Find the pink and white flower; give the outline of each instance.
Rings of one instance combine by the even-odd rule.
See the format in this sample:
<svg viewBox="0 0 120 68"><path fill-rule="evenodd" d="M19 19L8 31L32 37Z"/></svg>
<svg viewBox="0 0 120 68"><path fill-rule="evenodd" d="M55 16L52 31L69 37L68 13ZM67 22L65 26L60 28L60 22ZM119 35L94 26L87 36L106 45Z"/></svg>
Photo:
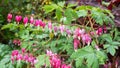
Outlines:
<svg viewBox="0 0 120 68"><path fill-rule="evenodd" d="M102 28L98 28L98 31L97 29L96 34L99 35L97 36L102 35L103 31L103 29Z"/></svg>
<svg viewBox="0 0 120 68"><path fill-rule="evenodd" d="M65 30L65 26L64 25L60 25L59 29L62 34L63 34L64 30Z"/></svg>
<svg viewBox="0 0 120 68"><path fill-rule="evenodd" d="M83 29L77 28L74 32L74 36L72 37L77 38L80 40L81 36L81 35L85 34L85 30Z"/></svg>
<svg viewBox="0 0 120 68"><path fill-rule="evenodd" d="M71 31L68 29L66 29L66 32L68 36L69 38L71 34Z"/></svg>
<svg viewBox="0 0 120 68"><path fill-rule="evenodd" d="M12 14L10 12L7 16L7 21L10 22L11 22L12 18Z"/></svg>
<svg viewBox="0 0 120 68"><path fill-rule="evenodd" d="M18 54L16 57L16 60L22 60L23 59L23 55L22 54Z"/></svg>
<svg viewBox="0 0 120 68"><path fill-rule="evenodd" d="M30 24L33 24L34 22L34 18L32 16L30 19Z"/></svg>
<svg viewBox="0 0 120 68"><path fill-rule="evenodd" d="M19 51L17 50L13 50L12 52L12 56L17 56L19 53Z"/></svg>
<svg viewBox="0 0 120 68"><path fill-rule="evenodd" d="M21 49L23 54L24 53L26 52L26 49L24 48Z"/></svg>
<svg viewBox="0 0 120 68"><path fill-rule="evenodd" d="M58 29L57 26L54 26L54 32L57 32Z"/></svg>
<svg viewBox="0 0 120 68"><path fill-rule="evenodd" d="M48 29L51 30L52 30L52 23L50 22L48 22Z"/></svg>
<svg viewBox="0 0 120 68"><path fill-rule="evenodd" d="M89 45L91 42L91 36L88 34L84 34L80 37L82 37L83 44L85 44L85 43Z"/></svg>
<svg viewBox="0 0 120 68"><path fill-rule="evenodd" d="M53 55L52 51L47 50L46 52L48 56L53 56L54 54Z"/></svg>
<svg viewBox="0 0 120 68"><path fill-rule="evenodd" d="M35 26L39 27L40 26L44 28L46 24L41 20L36 20L35 22Z"/></svg>
<svg viewBox="0 0 120 68"><path fill-rule="evenodd" d="M27 25L28 21L28 17L24 17L23 22L25 26Z"/></svg>
<svg viewBox="0 0 120 68"><path fill-rule="evenodd" d="M16 22L18 22L18 25L19 23L22 19L22 16L18 15L15 17Z"/></svg>
<svg viewBox="0 0 120 68"><path fill-rule="evenodd" d="M71 68L71 66L70 65L62 64L61 68Z"/></svg>
<svg viewBox="0 0 120 68"><path fill-rule="evenodd" d="M80 42L77 38L74 38L73 42L74 46L74 50L78 49Z"/></svg>

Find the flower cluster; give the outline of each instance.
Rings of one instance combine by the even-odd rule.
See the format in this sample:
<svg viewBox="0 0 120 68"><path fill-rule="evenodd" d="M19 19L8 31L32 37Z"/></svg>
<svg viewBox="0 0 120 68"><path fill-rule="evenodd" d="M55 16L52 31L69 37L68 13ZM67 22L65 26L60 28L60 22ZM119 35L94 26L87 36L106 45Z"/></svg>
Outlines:
<svg viewBox="0 0 120 68"><path fill-rule="evenodd" d="M35 21L33 17L30 17L30 21L28 17L21 18L23 17L20 15L16 15L15 17L15 21L16 21L18 25L23 19L23 23L26 27L29 21L30 23L31 24L37 26L43 27L44 28L46 24L41 20L37 19ZM9 13L7 17L8 22L11 22L12 18L12 14Z"/></svg>
<svg viewBox="0 0 120 68"><path fill-rule="evenodd" d="M96 30L96 34L99 36L102 35L102 34L107 32L107 30L105 26L101 27Z"/></svg>
<svg viewBox="0 0 120 68"><path fill-rule="evenodd" d="M21 41L18 39L14 39L13 42L13 44L20 46L21 45Z"/></svg>
<svg viewBox="0 0 120 68"><path fill-rule="evenodd" d="M44 28L46 24L41 20L35 20L35 24L34 25L38 27L40 26Z"/></svg>
<svg viewBox="0 0 120 68"><path fill-rule="evenodd" d="M67 65L63 63L62 62L58 56L57 54L52 53L52 51L48 51L47 49L47 54L50 58L50 63L52 68L71 68L71 66L69 65Z"/></svg>
<svg viewBox="0 0 120 68"><path fill-rule="evenodd" d="M22 48L21 53L17 50L13 50L11 55L11 59L14 64L14 61L25 61L27 63L31 63L31 65L35 64L37 61L35 57L31 54L26 52L25 48Z"/></svg>
<svg viewBox="0 0 120 68"><path fill-rule="evenodd" d="M91 36L87 33L86 33L84 29L77 28L74 32L74 37L73 35L74 39L74 42L73 40L74 44L74 49L76 50L78 47L80 43L80 39L82 41L83 45L88 44L89 45L90 44L92 39L91 40Z"/></svg>
<svg viewBox="0 0 120 68"><path fill-rule="evenodd" d="M43 21L39 19L35 19L32 17L30 17L30 21L28 18L29 17L24 17L23 20L23 24L26 26L29 21L30 23L30 25L33 25L39 27L46 28L47 27L49 31L49 32L53 32L55 36L60 33L62 35L70 37L73 37L74 50L78 49L78 48L80 44L80 41L83 45L87 45L85 44L89 45L90 44L92 40L92 35L93 37L97 35L98 36L102 35L102 33L106 33L107 30L105 26L103 27L98 28L95 32L93 32L87 33L85 30L85 29L76 28L76 29L72 31L72 30L67 28L66 26L61 24L58 26L57 27L54 23L53 25L51 21L47 21L49 22L47 24L43 22ZM15 17L16 22L18 22L18 23L22 20L22 16L18 15ZM7 17L10 21L12 18L12 14L8 14L8 17Z"/></svg>

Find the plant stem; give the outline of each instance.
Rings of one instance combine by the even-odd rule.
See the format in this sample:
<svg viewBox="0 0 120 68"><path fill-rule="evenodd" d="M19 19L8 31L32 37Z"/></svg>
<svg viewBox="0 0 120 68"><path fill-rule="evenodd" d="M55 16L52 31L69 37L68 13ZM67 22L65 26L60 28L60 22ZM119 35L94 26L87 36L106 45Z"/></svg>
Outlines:
<svg viewBox="0 0 120 68"><path fill-rule="evenodd" d="M93 27L93 26L95 22L93 20L93 24L91 20L93 19L90 17L88 17L89 19L90 24L93 31L95 35L96 35L95 31ZM95 36L96 44L98 44L98 41L97 36Z"/></svg>

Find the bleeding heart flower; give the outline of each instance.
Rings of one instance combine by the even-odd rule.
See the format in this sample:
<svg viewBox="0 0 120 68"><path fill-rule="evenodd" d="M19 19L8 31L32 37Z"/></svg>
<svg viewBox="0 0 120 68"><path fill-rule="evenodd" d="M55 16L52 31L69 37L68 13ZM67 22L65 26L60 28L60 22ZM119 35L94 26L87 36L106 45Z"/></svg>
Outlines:
<svg viewBox="0 0 120 68"><path fill-rule="evenodd" d="M54 26L54 33L55 37L57 34L57 30L58 30L57 26Z"/></svg>
<svg viewBox="0 0 120 68"><path fill-rule="evenodd" d="M47 49L47 54L50 58L50 63L52 68L61 68L61 61L57 55L57 54L52 53L52 51L48 51Z"/></svg>
<svg viewBox="0 0 120 68"><path fill-rule="evenodd" d="M106 64L104 64L104 68L108 68L108 65Z"/></svg>
<svg viewBox="0 0 120 68"><path fill-rule="evenodd" d="M89 34L84 34L80 37L82 37L83 44L85 44L85 43L89 45L91 41L91 38Z"/></svg>
<svg viewBox="0 0 120 68"><path fill-rule="evenodd" d="M80 41L81 34L82 36L85 32L85 30L83 29L77 28L74 32L74 38L78 38Z"/></svg>
<svg viewBox="0 0 120 68"><path fill-rule="evenodd" d="M30 24L33 24L34 22L34 18L32 16L30 19Z"/></svg>
<svg viewBox="0 0 120 68"><path fill-rule="evenodd" d="M41 20L39 20L40 22L40 26L44 28L46 24Z"/></svg>
<svg viewBox="0 0 120 68"><path fill-rule="evenodd" d="M12 56L17 56L19 54L18 50L13 50L12 52Z"/></svg>
<svg viewBox="0 0 120 68"><path fill-rule="evenodd" d="M66 29L66 32L69 36L71 33L72 32L68 29Z"/></svg>
<svg viewBox="0 0 120 68"><path fill-rule="evenodd" d="M13 42L16 46L17 44L17 39L14 39Z"/></svg>
<svg viewBox="0 0 120 68"><path fill-rule="evenodd" d="M28 62L33 63L34 63L35 58L33 56L29 56L28 61Z"/></svg>
<svg viewBox="0 0 120 68"><path fill-rule="evenodd" d="M16 60L22 60L23 59L23 55L22 54L18 54L16 57Z"/></svg>
<svg viewBox="0 0 120 68"><path fill-rule="evenodd" d="M81 35L79 35L79 31L80 29L78 27L76 30L75 28L74 34L75 35L72 37L77 38Z"/></svg>
<svg viewBox="0 0 120 68"><path fill-rule="evenodd" d="M60 68L61 64L61 60L58 58L54 56L53 56L50 61L51 62L51 66L54 68Z"/></svg>
<svg viewBox="0 0 120 68"><path fill-rule="evenodd" d="M7 21L10 22L11 22L12 18L12 14L10 12L7 16Z"/></svg>
<svg viewBox="0 0 120 68"><path fill-rule="evenodd" d="M28 17L24 17L23 22L25 26L28 22Z"/></svg>
<svg viewBox="0 0 120 68"><path fill-rule="evenodd" d="M14 63L15 59L14 60L14 56L11 56L12 63Z"/></svg>
<svg viewBox="0 0 120 68"><path fill-rule="evenodd" d="M80 43L80 41L76 38L74 38L73 42L74 46L74 50L78 49L78 47Z"/></svg>
<svg viewBox="0 0 120 68"><path fill-rule="evenodd" d="M44 28L46 24L43 22L41 26L43 28Z"/></svg>
<svg viewBox="0 0 120 68"><path fill-rule="evenodd" d="M15 18L16 22L18 22L18 25L21 20L22 20L22 16L17 15Z"/></svg>
<svg viewBox="0 0 120 68"><path fill-rule="evenodd" d="M33 64L36 64L38 61L39 60L35 59Z"/></svg>
<svg viewBox="0 0 120 68"><path fill-rule="evenodd" d="M94 36L96 34L92 31L91 30L90 35Z"/></svg>
<svg viewBox="0 0 120 68"><path fill-rule="evenodd" d="M12 14L10 12L7 17L8 19L12 19Z"/></svg>
<svg viewBox="0 0 120 68"><path fill-rule="evenodd" d="M40 26L43 26L43 22L44 21L40 20L39 21Z"/></svg>
<svg viewBox="0 0 120 68"><path fill-rule="evenodd" d="M58 29L57 26L54 26L54 32L57 32Z"/></svg>
<svg viewBox="0 0 120 68"><path fill-rule="evenodd" d="M96 46L95 44L95 48L99 51L100 49L97 44Z"/></svg>
<svg viewBox="0 0 120 68"><path fill-rule="evenodd" d="M40 21L38 20L35 21L35 26L40 26Z"/></svg>
<svg viewBox="0 0 120 68"><path fill-rule="evenodd" d="M62 64L61 68L71 68L71 66L70 65Z"/></svg>
<svg viewBox="0 0 120 68"><path fill-rule="evenodd" d="M27 62L29 61L28 58L29 58L28 54L26 54L23 56L23 60Z"/></svg>
<svg viewBox="0 0 120 68"><path fill-rule="evenodd" d="M18 46L22 45L21 44L21 41L19 39L18 41Z"/></svg>
<svg viewBox="0 0 120 68"><path fill-rule="evenodd" d="M18 39L14 39L13 42L14 44L20 46L21 45L21 41Z"/></svg>
<svg viewBox="0 0 120 68"><path fill-rule="evenodd" d="M52 23L50 22L48 22L48 27L51 31L52 27Z"/></svg>
<svg viewBox="0 0 120 68"><path fill-rule="evenodd" d="M66 32L68 36L69 38L71 34L71 31L68 29L66 29Z"/></svg>
<svg viewBox="0 0 120 68"><path fill-rule="evenodd" d="M85 35L85 29L81 29L80 31L79 29L79 34L83 35L84 33Z"/></svg>
<svg viewBox="0 0 120 68"><path fill-rule="evenodd" d="M22 48L22 53L25 53L26 51L26 49L24 48Z"/></svg>
<svg viewBox="0 0 120 68"><path fill-rule="evenodd" d="M52 51L47 50L46 52L48 56L52 56L53 55Z"/></svg>
<svg viewBox="0 0 120 68"><path fill-rule="evenodd" d="M97 35L101 35L103 33L103 29L102 28L98 28L98 30L96 32Z"/></svg>
<svg viewBox="0 0 120 68"><path fill-rule="evenodd" d="M61 33L63 33L65 29L65 26L63 25L62 24L59 28Z"/></svg>
<svg viewBox="0 0 120 68"><path fill-rule="evenodd" d="M117 58L115 62L115 67L118 68L120 67L118 67L119 65L119 59Z"/></svg>
<svg viewBox="0 0 120 68"><path fill-rule="evenodd" d="M35 22L35 26L40 26L44 28L46 24L41 20L36 20Z"/></svg>

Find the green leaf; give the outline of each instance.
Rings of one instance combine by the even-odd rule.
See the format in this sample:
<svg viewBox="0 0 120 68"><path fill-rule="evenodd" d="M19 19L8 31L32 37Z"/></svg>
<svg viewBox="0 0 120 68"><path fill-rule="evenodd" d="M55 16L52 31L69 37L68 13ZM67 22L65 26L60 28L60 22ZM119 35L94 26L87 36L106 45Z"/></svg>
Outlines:
<svg viewBox="0 0 120 68"><path fill-rule="evenodd" d="M110 17L114 19L115 18L113 14L112 14L110 10L105 10L107 9L103 10L110 15Z"/></svg>
<svg viewBox="0 0 120 68"><path fill-rule="evenodd" d="M18 62L17 60L16 68L22 68L22 64L20 60Z"/></svg>
<svg viewBox="0 0 120 68"><path fill-rule="evenodd" d="M76 61L76 66L77 68L81 66L83 62L84 59L82 58L77 58Z"/></svg>
<svg viewBox="0 0 120 68"><path fill-rule="evenodd" d="M114 56L116 51L114 46L111 46L107 48L107 52L108 52L113 56Z"/></svg>
<svg viewBox="0 0 120 68"><path fill-rule="evenodd" d="M58 5L63 8L65 4L65 1L61 2L58 2Z"/></svg>
<svg viewBox="0 0 120 68"><path fill-rule="evenodd" d="M87 61L87 66L90 68L91 66L94 62L95 60L96 62L96 55L95 57L94 53L92 54L93 53L89 54L87 55L89 56L86 56L87 59L86 63Z"/></svg>
<svg viewBox="0 0 120 68"><path fill-rule="evenodd" d="M112 36L111 38L110 34L103 34L102 37L104 39L108 42L111 43L112 41Z"/></svg>
<svg viewBox="0 0 120 68"><path fill-rule="evenodd" d="M62 17L62 12L59 8L57 9L56 10L56 14L55 12L57 20L60 21Z"/></svg>
<svg viewBox="0 0 120 68"><path fill-rule="evenodd" d="M49 57L46 57L46 58L45 62L47 67L50 67L50 62Z"/></svg>
<svg viewBox="0 0 120 68"><path fill-rule="evenodd" d="M117 45L120 46L120 42L114 41L110 43L113 45Z"/></svg>
<svg viewBox="0 0 120 68"><path fill-rule="evenodd" d="M44 55L40 55L37 57L38 61L35 65L36 68L39 68L43 65L47 65L45 66L50 67L50 63L48 55L47 57L46 54L42 54Z"/></svg>
<svg viewBox="0 0 120 68"><path fill-rule="evenodd" d="M6 29L10 28L9 29L13 28L16 29L15 27L17 27L17 25L12 23L8 23L10 24L5 25L1 28L2 30Z"/></svg>
<svg viewBox="0 0 120 68"><path fill-rule="evenodd" d="M99 64L97 59L95 58L94 57L94 62L92 66L92 68L99 68Z"/></svg>
<svg viewBox="0 0 120 68"><path fill-rule="evenodd" d="M79 17L83 17L87 16L87 13L89 13L85 10L81 10L77 11L78 18Z"/></svg>
<svg viewBox="0 0 120 68"><path fill-rule="evenodd" d="M114 25L113 19L111 18L106 14L109 14L104 11L106 10L102 10L99 8L92 8L91 12L92 10L91 14L93 19L95 19L96 23L101 24L99 25L103 25L103 23L107 24L110 23Z"/></svg>
<svg viewBox="0 0 120 68"><path fill-rule="evenodd" d="M92 6L85 6L81 5L83 6L79 6L74 10L90 10L94 7Z"/></svg>
<svg viewBox="0 0 120 68"><path fill-rule="evenodd" d="M99 25L103 25L103 16L101 16L105 14L99 12L95 9L93 9L91 13L93 19L95 19L96 23L101 24Z"/></svg>
<svg viewBox="0 0 120 68"><path fill-rule="evenodd" d="M77 68L81 67L83 62L86 62L87 67L90 68L90 67L93 68L99 68L99 64L104 64L107 58L106 54L102 51L99 51L93 48L91 47L93 46L86 46L86 47L79 49L71 55L71 59L72 58L76 60L76 66Z"/></svg>
<svg viewBox="0 0 120 68"><path fill-rule="evenodd" d="M50 4L52 5L45 5L43 8L45 11L47 13L51 12L57 8L59 7L55 4Z"/></svg>
<svg viewBox="0 0 120 68"><path fill-rule="evenodd" d="M49 37L49 35L47 34L44 34L40 35L36 35L37 40L38 39L41 39Z"/></svg>
<svg viewBox="0 0 120 68"><path fill-rule="evenodd" d="M70 9L69 7L67 10L66 8L64 15L65 13L66 19L64 22L64 24L70 24L73 18L72 11L71 7Z"/></svg>
<svg viewBox="0 0 120 68"><path fill-rule="evenodd" d="M106 48L108 53L110 53L113 57L115 55L116 51L115 49L118 49L118 47L113 45L107 44L106 45L105 43L104 48Z"/></svg>
<svg viewBox="0 0 120 68"><path fill-rule="evenodd" d="M108 16L104 16L103 19L103 20L106 24L111 23L113 27L114 24L114 21Z"/></svg>
<svg viewBox="0 0 120 68"><path fill-rule="evenodd" d="M72 12L73 19L76 20L78 17L78 15L76 11L74 9Z"/></svg>
<svg viewBox="0 0 120 68"><path fill-rule="evenodd" d="M78 49L78 51L72 54L71 58L76 58L76 59L79 59L80 58L88 60L86 62L87 62L87 66L90 67L95 63L95 61L98 61L96 55L94 52L93 48L91 46L87 46L81 49ZM76 62L82 62L83 60L82 61L76 61ZM77 66L80 66L81 64L79 65L77 64ZM96 59L96 60L95 60ZM98 65L98 64L97 64ZM99 67L99 66L98 66Z"/></svg>
<svg viewBox="0 0 120 68"><path fill-rule="evenodd" d="M97 56L99 60L99 64L105 64L105 62L107 58L107 54L103 52L105 51L101 50L103 51L98 50L100 51L96 50L96 56Z"/></svg>
<svg viewBox="0 0 120 68"><path fill-rule="evenodd" d="M67 5L67 8L69 8L77 6L77 3L74 4L70 3Z"/></svg>
<svg viewBox="0 0 120 68"><path fill-rule="evenodd" d="M91 43L93 47L96 46L96 43L93 39L92 43Z"/></svg>

